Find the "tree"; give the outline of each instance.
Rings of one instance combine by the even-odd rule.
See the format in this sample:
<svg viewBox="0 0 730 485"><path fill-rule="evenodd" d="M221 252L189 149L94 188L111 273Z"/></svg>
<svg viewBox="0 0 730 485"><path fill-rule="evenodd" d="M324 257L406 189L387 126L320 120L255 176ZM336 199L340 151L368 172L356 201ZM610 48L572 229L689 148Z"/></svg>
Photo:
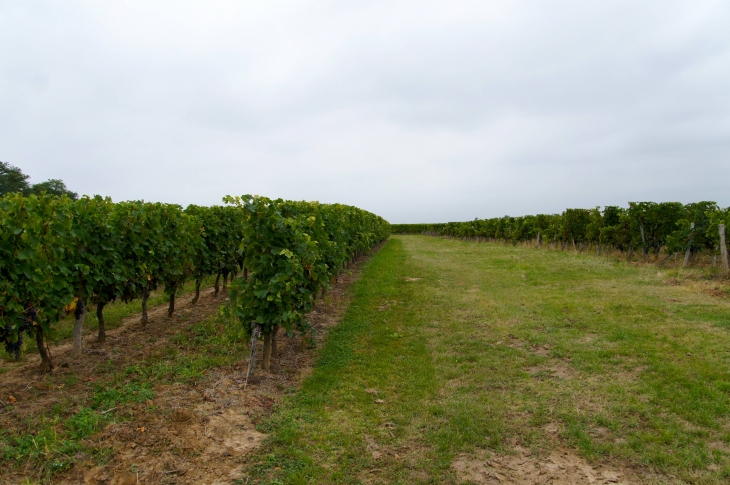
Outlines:
<svg viewBox="0 0 730 485"><path fill-rule="evenodd" d="M59 179L50 179L47 181L32 185L29 192L39 195L44 191L50 195L55 195L59 196L64 195L68 196L72 200L78 200L78 194L67 189L63 181Z"/></svg>
<svg viewBox="0 0 730 485"><path fill-rule="evenodd" d="M23 173L21 169L4 162L0 162L0 197L8 193L21 193L27 196L31 194L41 195L44 192L50 195L58 196L65 195L70 199L74 201L78 199L78 193L68 190L63 181L59 179L52 179L36 184L29 184L29 176Z"/></svg>
<svg viewBox="0 0 730 485"><path fill-rule="evenodd" d="M23 173L20 168L11 165L5 162L0 162L0 197L8 193L13 193L18 192L26 194L30 189L28 181L29 176L24 174Z"/></svg>

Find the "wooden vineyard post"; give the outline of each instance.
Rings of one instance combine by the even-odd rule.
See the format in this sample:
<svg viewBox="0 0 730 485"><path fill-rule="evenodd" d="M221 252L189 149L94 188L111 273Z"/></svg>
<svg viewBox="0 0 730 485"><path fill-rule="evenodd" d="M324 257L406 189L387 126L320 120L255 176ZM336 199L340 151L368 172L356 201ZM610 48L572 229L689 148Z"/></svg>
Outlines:
<svg viewBox="0 0 730 485"><path fill-rule="evenodd" d="M142 296L142 312L141 323L143 328L146 328L149 319L147 309L147 304L150 292L149 285L149 279L143 289Z"/></svg>
<svg viewBox="0 0 730 485"><path fill-rule="evenodd" d="M173 288L173 290L169 297L169 302L167 314L168 318L171 318L174 312L175 306L175 291Z"/></svg>
<svg viewBox="0 0 730 485"><path fill-rule="evenodd" d="M214 297L217 297L218 294L220 289L219 284L221 273L221 272L222 271L218 270L214 284Z"/></svg>
<svg viewBox="0 0 730 485"><path fill-rule="evenodd" d="M201 280L200 278L196 279L195 295L192 301L191 302L192 305L195 305L199 299L200 293Z"/></svg>
<svg viewBox="0 0 730 485"><path fill-rule="evenodd" d="M105 322L103 313L103 309L106 304L106 301L102 300L97 304L96 311L98 323L98 332L97 343L105 343L106 338L105 327Z"/></svg>
<svg viewBox="0 0 730 485"><path fill-rule="evenodd" d="M691 253L692 232L693 232L696 223L692 222L690 228L690 235L684 259L683 261L682 268L686 267L689 261L689 260Z"/></svg>
<svg viewBox="0 0 730 485"><path fill-rule="evenodd" d="M262 369L267 372L270 371L271 354L272 344L272 335L273 334L269 333L264 335L264 341L263 356Z"/></svg>
<svg viewBox="0 0 730 485"><path fill-rule="evenodd" d="M727 275L729 271L728 262L728 253L726 244L725 231L725 225L720 223L719 227L720 245L721 256L722 262L723 274Z"/></svg>
<svg viewBox="0 0 730 485"><path fill-rule="evenodd" d="M250 375L255 366L256 352L258 339L262 329L261 325L257 323L252 323L251 349L247 372L245 381L244 386L245 391L248 381Z"/></svg>
<svg viewBox="0 0 730 485"><path fill-rule="evenodd" d="M79 296L74 313L75 319L73 333L73 352L78 355L80 355L82 351L82 334L86 311L85 303L83 298Z"/></svg>
<svg viewBox="0 0 730 485"><path fill-rule="evenodd" d="M640 227L640 231L642 243L642 253L644 257L645 262L646 260L646 248L645 235L643 227L643 223L638 226Z"/></svg>

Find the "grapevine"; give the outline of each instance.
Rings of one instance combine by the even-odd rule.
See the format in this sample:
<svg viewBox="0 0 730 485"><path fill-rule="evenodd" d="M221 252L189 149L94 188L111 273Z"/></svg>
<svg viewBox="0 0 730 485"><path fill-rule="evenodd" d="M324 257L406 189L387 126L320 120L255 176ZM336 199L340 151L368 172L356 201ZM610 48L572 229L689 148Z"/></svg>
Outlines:
<svg viewBox="0 0 730 485"><path fill-rule="evenodd" d="M98 341L105 341L104 307L109 301L142 299L142 325L147 324L147 300L152 290L162 286L169 297L168 317L173 315L176 293L189 278L196 280L196 302L203 278L215 275L231 278L231 311L250 332L253 326L261 325L265 342L265 355L269 356L277 330L306 332L309 328L304 316L311 308L317 293L328 287L332 278L352 259L388 236L391 227L386 221L368 212L346 205L274 200L258 197L226 198L227 206L190 206L184 210L179 205L136 201L113 203L109 198L85 196L77 200L46 194L25 196L16 192L0 198L0 335L7 354L20 359L24 335L34 335L42 360L42 368L52 370L54 365L46 349L46 340L55 338L55 325L71 311L75 314L74 349L80 353L84 316L95 305L99 323Z"/></svg>
<svg viewBox="0 0 730 485"><path fill-rule="evenodd" d="M543 214L514 217L509 216L461 222L422 224L395 224L391 226L393 233L410 234L424 234L456 238L498 241L515 244L535 240L540 244L545 241L550 245L579 249L593 244L599 253L602 247L612 247L630 256L634 250L640 250L645 258L651 253L658 255L664 250L668 255L689 250L693 254L698 251L719 252L718 226L730 221L730 209L720 209L715 202L706 201L687 204L675 202L656 203L652 202L629 202L628 208L612 206L590 209L567 209L560 214Z"/></svg>

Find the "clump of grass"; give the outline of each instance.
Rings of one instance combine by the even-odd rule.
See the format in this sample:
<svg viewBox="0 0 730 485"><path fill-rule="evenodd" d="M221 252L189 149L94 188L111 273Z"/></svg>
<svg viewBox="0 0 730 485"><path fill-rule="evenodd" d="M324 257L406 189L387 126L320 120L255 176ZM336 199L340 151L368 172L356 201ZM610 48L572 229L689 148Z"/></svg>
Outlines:
<svg viewBox="0 0 730 485"><path fill-rule="evenodd" d="M93 409L110 409L121 403L140 403L154 398L155 394L151 388L152 384L148 382L131 381L123 384L117 387L109 387L97 385L91 399L91 405Z"/></svg>
<svg viewBox="0 0 730 485"><path fill-rule="evenodd" d="M203 377L206 371L212 368L228 365L243 359L248 349L244 327L229 317L216 315L190 326L172 337L169 346L156 355L142 363L129 366L124 369L124 374L144 382L154 383L161 382L193 382Z"/></svg>
<svg viewBox="0 0 730 485"><path fill-rule="evenodd" d="M0 433L1 458L5 465L14 466L31 465L35 470L35 475L42 480L49 480L55 473L70 469L79 453L93 457L101 457L108 454L108 449L91 446L83 440L99 431L106 425L115 420L113 415L101 413L94 409L82 406L74 412L65 415L60 408L55 408L51 416L40 416L29 419L26 423L26 433L13 433L6 430Z"/></svg>

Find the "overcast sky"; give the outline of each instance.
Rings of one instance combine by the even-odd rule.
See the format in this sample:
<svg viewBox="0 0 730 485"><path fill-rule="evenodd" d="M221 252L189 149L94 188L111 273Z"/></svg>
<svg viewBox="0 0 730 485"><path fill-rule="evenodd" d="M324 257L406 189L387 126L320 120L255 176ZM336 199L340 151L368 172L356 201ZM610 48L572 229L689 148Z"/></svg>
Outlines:
<svg viewBox="0 0 730 485"><path fill-rule="evenodd" d="M543 1L255 1L0 1L0 160L20 167L36 182L58 177L78 193L110 195L114 200L141 199L180 203L217 204L224 195L250 194L351 204L376 212L392 222L430 222L561 211L567 207L625 204L630 200L675 201L713 200L730 206L730 1Z"/></svg>

